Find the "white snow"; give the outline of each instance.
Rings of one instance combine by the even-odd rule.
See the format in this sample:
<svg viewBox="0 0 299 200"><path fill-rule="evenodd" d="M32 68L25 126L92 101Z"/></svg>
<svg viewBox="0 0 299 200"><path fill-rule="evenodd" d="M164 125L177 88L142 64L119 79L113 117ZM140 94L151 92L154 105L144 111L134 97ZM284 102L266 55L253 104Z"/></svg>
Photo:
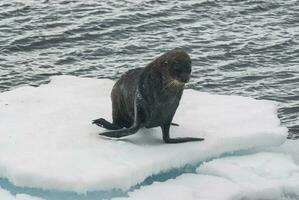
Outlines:
<svg viewBox="0 0 299 200"><path fill-rule="evenodd" d="M276 152L286 154L291 156L298 165L299 163L299 139L295 140L288 140L283 144L277 147L273 147L264 149L264 151Z"/></svg>
<svg viewBox="0 0 299 200"><path fill-rule="evenodd" d="M15 195L15 196L10 193L6 190L5 190L0 187L0 199L3 200L42 200L42 199L35 197L33 197L29 195L23 194L19 194Z"/></svg>
<svg viewBox="0 0 299 200"><path fill-rule="evenodd" d="M196 200L258 200L295 200L299 199L299 165L294 161L290 155L279 153L260 152L250 155L229 157L216 159L201 165L197 170L197 174L185 174L180 176L175 179L164 182L157 182L151 185L142 187L135 191L129 193L129 197L123 198L116 198L112 200L149 200L153 199ZM295 147L299 145L299 141L290 143Z"/></svg>
<svg viewBox="0 0 299 200"><path fill-rule="evenodd" d="M236 192L240 190L240 187L230 181L220 177L204 175L189 174L185 174L180 176L175 179L169 180L165 182L156 182L152 185L142 187L138 190L129 193L129 197L113 198L113 200L156 200L154 199L161 200L165 199L174 200L229 200L233 198Z"/></svg>
<svg viewBox="0 0 299 200"><path fill-rule="evenodd" d="M68 190L83 193L89 191L97 191L110 190L115 188L125 190L141 182L151 175L160 173L175 168L179 168L189 164L196 164L229 152L274 145L278 145L284 142L287 134L287 129L281 126L277 117L275 104L271 102L244 97L216 95L189 90L185 90L184 94L174 120L180 126L171 128L171 137L186 136L204 137L206 141L171 145L162 143L160 128L142 129L137 134L118 140L104 139L97 134L104 130L91 124L92 120L101 117L111 120L111 112L110 91L114 83L110 80L101 80L68 76L58 76L52 78L51 83L36 87L22 87L0 94L0 176L8 178L14 185L59 190Z"/></svg>
<svg viewBox="0 0 299 200"><path fill-rule="evenodd" d="M299 198L299 166L294 161L290 155L275 153L262 152L250 155L231 157L217 159L204 164L197 169L197 173L221 177L231 181L241 187L241 191L236 195L241 199L246 197L250 199L264 199L279 200L284 198L293 197Z"/></svg>

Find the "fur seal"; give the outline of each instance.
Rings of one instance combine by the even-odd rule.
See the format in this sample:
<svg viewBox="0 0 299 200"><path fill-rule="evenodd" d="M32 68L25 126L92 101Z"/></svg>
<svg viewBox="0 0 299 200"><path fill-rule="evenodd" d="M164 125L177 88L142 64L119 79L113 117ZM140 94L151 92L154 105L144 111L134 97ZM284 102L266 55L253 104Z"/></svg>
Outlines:
<svg viewBox="0 0 299 200"><path fill-rule="evenodd" d="M190 137L178 138L170 138L169 131L171 125L178 125L171 122L176 111L183 93L184 85L189 81L191 72L191 60L188 54L181 49L177 48L165 53L143 68L138 68L130 70L120 77L113 87L111 94L112 106L112 112L113 122L111 123L102 118L96 119L92 123L104 128L111 130L99 134L107 137L118 138L130 135L135 133L142 127L149 128L161 126L164 143L179 143L193 141L201 141L205 139L201 138L194 138Z"/></svg>

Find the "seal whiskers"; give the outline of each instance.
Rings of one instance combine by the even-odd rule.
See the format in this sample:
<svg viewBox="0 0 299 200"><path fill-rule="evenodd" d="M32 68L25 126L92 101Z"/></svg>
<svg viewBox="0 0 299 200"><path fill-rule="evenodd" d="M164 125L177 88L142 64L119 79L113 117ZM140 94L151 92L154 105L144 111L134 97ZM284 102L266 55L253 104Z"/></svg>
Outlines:
<svg viewBox="0 0 299 200"><path fill-rule="evenodd" d="M176 87L181 85L181 84L178 80L172 79L170 80L169 80L165 83L163 88L162 91L163 91L167 89Z"/></svg>

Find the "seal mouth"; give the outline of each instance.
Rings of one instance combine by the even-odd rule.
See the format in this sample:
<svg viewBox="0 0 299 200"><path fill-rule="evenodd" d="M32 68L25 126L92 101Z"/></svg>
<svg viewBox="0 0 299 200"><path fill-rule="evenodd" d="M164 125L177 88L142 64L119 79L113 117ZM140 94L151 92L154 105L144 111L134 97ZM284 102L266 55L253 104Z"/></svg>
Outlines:
<svg viewBox="0 0 299 200"><path fill-rule="evenodd" d="M178 81L182 84L185 84L189 81L187 80L180 80Z"/></svg>
<svg viewBox="0 0 299 200"><path fill-rule="evenodd" d="M187 82L185 82L181 80L174 79L171 81L174 86L180 86L185 84Z"/></svg>
<svg viewBox="0 0 299 200"><path fill-rule="evenodd" d="M181 81L176 79L172 79L170 80L165 84L164 89L173 88L179 87L184 85L186 84Z"/></svg>

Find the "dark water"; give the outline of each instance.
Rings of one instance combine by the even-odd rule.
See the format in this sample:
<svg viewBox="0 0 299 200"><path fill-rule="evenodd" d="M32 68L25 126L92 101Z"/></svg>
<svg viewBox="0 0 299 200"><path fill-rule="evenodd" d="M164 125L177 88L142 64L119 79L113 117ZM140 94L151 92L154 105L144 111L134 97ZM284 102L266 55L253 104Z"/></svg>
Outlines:
<svg viewBox="0 0 299 200"><path fill-rule="evenodd" d="M144 66L160 54L175 47L183 47L189 52L193 60L193 77L188 87L213 93L249 96L260 99L267 99L279 102L279 117L292 133L299 136L299 1L291 0L265 1L259 0L219 1L187 0L183 1L151 0L140 1L136 0L92 0L88 1L56 0L0 0L0 91L10 90L17 86L26 84L37 85L49 81L49 76L63 74L87 77L116 79L125 71L131 68Z"/></svg>

